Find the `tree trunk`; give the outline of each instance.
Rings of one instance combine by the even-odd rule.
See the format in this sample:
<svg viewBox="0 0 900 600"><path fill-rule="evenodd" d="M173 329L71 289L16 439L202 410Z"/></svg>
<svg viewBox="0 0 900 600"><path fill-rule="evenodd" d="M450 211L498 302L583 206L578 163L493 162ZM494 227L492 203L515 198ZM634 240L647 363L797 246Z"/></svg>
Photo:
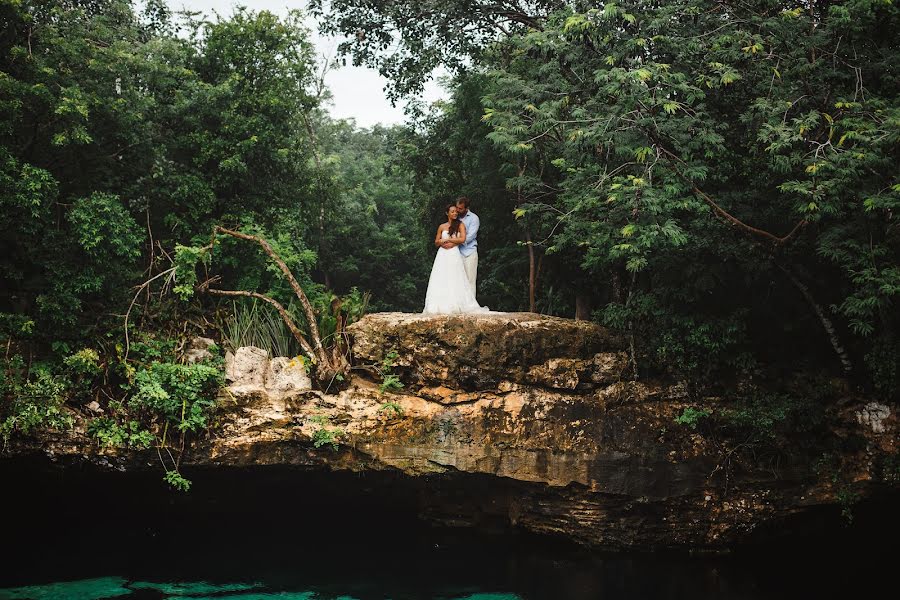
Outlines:
<svg viewBox="0 0 900 600"><path fill-rule="evenodd" d="M576 294L575 305L575 320L590 320L592 311L592 298L590 294L581 292Z"/></svg>
<svg viewBox="0 0 900 600"><path fill-rule="evenodd" d="M841 363L843 369L846 374L850 374L853 369L849 356L840 341L838 334L833 325L833 324L817 301L815 300L807 286L803 283L787 268L782 265L775 263L787 276L792 283L800 292L818 318L834 351Z"/></svg>
<svg viewBox="0 0 900 600"><path fill-rule="evenodd" d="M535 296L537 279L537 267L535 257L535 252L530 233L526 228L526 243L528 248L529 262L529 312L536 312Z"/></svg>

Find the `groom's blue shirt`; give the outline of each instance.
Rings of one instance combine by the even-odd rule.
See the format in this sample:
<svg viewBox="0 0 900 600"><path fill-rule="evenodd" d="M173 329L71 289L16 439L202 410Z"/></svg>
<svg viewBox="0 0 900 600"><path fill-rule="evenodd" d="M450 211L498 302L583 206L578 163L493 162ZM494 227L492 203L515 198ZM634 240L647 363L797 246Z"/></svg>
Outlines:
<svg viewBox="0 0 900 600"><path fill-rule="evenodd" d="M459 245L459 249L462 255L466 257L477 251L477 234L480 224L479 217L471 211L468 211L466 215L459 220L465 225L466 231L466 240L463 244Z"/></svg>

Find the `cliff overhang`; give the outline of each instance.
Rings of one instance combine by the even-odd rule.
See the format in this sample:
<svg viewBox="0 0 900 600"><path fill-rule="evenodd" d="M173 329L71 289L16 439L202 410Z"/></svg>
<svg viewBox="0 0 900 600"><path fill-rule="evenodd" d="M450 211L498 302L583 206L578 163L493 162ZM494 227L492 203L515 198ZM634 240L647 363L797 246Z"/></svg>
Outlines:
<svg viewBox="0 0 900 600"><path fill-rule="evenodd" d="M839 490L816 473L816 456L801 452L787 453L775 469L744 469L730 462L734 449L675 421L688 408L717 400L690 398L684 384L632 380L624 341L607 330L587 322L516 313L440 317L382 312L367 316L350 327L356 376L342 390L329 393L313 390L299 361L269 356L261 349L241 348L227 359L228 387L222 390L215 425L207 437L194 441L181 458L182 467L264 467L268 465L318 471L388 472L421 481L419 511L431 521L470 525L488 518L534 532L559 535L588 545L605 548L668 548L722 550L749 538L754 531L821 505L833 505ZM848 401L834 417L836 428L866 441L845 466L863 494L882 486L872 463L874 453L896 453L896 415L882 403ZM119 469L154 468L155 455L99 448L81 429L43 438L41 452L55 461L85 460Z"/></svg>

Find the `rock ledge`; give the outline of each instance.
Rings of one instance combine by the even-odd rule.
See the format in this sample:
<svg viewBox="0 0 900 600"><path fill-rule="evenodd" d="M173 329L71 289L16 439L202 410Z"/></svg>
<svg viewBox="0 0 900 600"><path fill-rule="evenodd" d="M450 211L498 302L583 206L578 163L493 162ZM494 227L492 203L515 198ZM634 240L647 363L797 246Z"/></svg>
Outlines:
<svg viewBox="0 0 900 600"><path fill-rule="evenodd" d="M391 367L407 385L418 387L441 387L453 390L478 391L497 390L507 383L525 384L554 389L588 391L596 386L617 381L627 365L624 343L619 337L593 323L527 313L493 313L470 315L440 316L398 313L378 313L369 315L347 328L353 339L353 353L357 364L382 365L389 353L397 353Z"/></svg>

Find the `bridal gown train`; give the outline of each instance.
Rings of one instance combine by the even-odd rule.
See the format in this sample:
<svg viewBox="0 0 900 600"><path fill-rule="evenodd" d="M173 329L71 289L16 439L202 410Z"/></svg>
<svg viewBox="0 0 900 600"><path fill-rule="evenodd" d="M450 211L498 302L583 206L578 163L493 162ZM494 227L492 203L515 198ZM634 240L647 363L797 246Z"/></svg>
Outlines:
<svg viewBox="0 0 900 600"><path fill-rule="evenodd" d="M470 286L463 263L463 258L458 246L447 249L439 247L435 258L426 293L424 314L457 314L490 312L488 308L479 306L476 299L474 290ZM449 234L446 229L442 234L442 239L447 239Z"/></svg>

